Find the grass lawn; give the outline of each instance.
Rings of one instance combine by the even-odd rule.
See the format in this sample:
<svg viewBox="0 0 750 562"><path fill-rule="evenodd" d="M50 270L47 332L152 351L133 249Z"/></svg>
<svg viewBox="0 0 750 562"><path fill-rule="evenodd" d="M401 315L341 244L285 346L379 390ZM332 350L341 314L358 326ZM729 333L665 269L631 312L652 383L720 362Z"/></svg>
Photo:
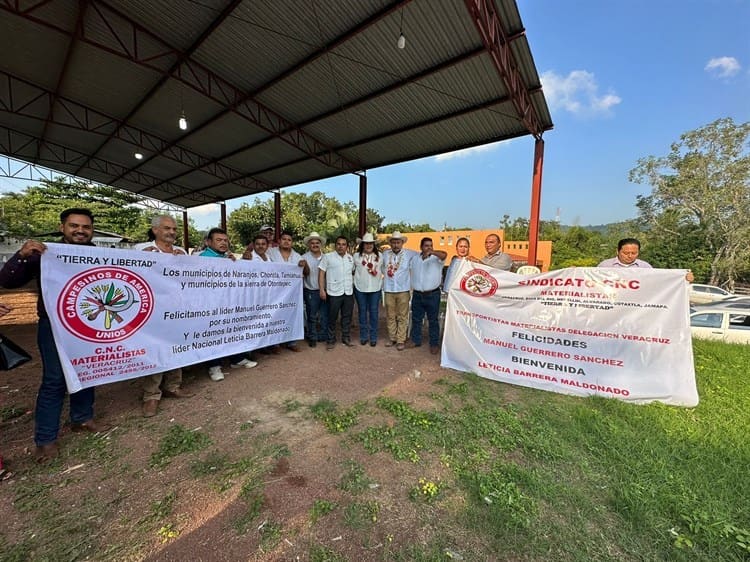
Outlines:
<svg viewBox="0 0 750 562"><path fill-rule="evenodd" d="M379 542L379 549L362 549L359 560L429 561L448 560L691 560L750 560L750 439L750 348L695 340L694 349L700 404L694 409L651 404L642 407L608 399L582 399L492 382L472 375L450 374L410 396L387 396L343 406L325 398L312 405L289 401L285 415L302 415L327 432L355 459L344 464L336 497L320 497L310 504L306 534L313 536L316 525L336 526L359 537L361 546ZM263 514L265 461L295 454L266 435L252 458L236 459L211 448L216 432L190 432L174 427L165 435L144 470L163 470L178 455L188 455L192 464L188 478L208 480L207 493L220 494L235 486L248 505L230 533L260 532L258 552L247 557L261 561L281 544L286 523ZM55 490L41 468L16 486L14 512L3 516L27 518L42 533L84 534L91 530L70 517L60 531L61 513L49 511ZM179 517L173 517L174 497L166 494L132 530L132 539L101 552L101 559L137 559L146 540L137 533L156 532L164 542L178 535ZM87 550L55 551L70 538L46 541L44 548L30 540L12 542L0 533L0 560L83 559ZM400 498L386 500L371 473L375 462L394 464L408 481ZM353 560L351 551L341 553L335 544L310 540L304 560L320 561ZM415 533L412 541L394 541L386 520L398 520L401 513ZM121 476L131 468L105 459L106 472ZM108 523L106 508L96 513L105 531Z"/></svg>

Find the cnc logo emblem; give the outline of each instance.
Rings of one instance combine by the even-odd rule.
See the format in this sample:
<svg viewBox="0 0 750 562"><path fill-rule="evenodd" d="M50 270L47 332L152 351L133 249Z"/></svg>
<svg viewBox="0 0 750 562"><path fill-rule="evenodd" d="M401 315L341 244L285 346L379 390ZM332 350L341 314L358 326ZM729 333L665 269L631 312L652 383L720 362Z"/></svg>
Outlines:
<svg viewBox="0 0 750 562"><path fill-rule="evenodd" d="M58 298L57 307L58 315L66 329L79 338L92 342L116 342L128 338L140 329L150 317L153 310L153 294L151 288L143 278L129 270L113 267L102 267L88 270L77 275L68 282Z"/></svg>
<svg viewBox="0 0 750 562"><path fill-rule="evenodd" d="M484 270L476 268L471 270L464 275L461 280L460 285L461 290L473 296L480 297L489 297L495 294L498 288L498 282L493 276Z"/></svg>

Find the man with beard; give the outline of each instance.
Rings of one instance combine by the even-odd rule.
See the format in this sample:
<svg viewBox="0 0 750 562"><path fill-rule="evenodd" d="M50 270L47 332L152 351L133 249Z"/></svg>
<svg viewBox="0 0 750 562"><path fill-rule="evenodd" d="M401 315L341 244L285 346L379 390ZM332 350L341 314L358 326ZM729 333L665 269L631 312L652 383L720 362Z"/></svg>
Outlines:
<svg viewBox="0 0 750 562"><path fill-rule="evenodd" d="M16 254L9 259L0 271L0 286L7 288L17 288L36 278L39 290L37 309L39 318L37 339L42 361L42 379L37 396L35 412L35 454L37 462L43 463L57 456L59 452L57 440L60 424L60 418L67 388L47 312L41 294L40 270L41 256L47 247L42 243L34 240L27 240ZM94 217L89 209L71 208L61 212L59 229L62 233L62 243L93 246L92 242ZM109 428L93 420L94 388L86 388L70 395L70 414L71 430L75 432L100 432Z"/></svg>

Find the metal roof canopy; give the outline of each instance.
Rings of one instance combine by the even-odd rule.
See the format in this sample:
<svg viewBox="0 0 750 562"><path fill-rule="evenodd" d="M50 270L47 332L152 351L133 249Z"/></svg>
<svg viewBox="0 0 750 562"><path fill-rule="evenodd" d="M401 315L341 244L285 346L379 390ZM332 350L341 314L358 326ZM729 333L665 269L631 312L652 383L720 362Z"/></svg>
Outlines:
<svg viewBox="0 0 750 562"><path fill-rule="evenodd" d="M0 154L188 208L347 173L362 175L366 169L531 134L541 143L542 132L553 127L515 0L312 0L105 0L14 0L0 3L0 114ZM184 132L176 126L183 110L190 126ZM406 49L396 48L401 31L406 38Z"/></svg>

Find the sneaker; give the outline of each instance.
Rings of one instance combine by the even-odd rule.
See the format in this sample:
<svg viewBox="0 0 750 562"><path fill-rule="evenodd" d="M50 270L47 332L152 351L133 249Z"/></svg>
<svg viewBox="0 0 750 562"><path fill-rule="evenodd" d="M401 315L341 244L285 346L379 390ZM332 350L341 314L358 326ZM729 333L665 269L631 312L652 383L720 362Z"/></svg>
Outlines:
<svg viewBox="0 0 750 562"><path fill-rule="evenodd" d="M218 382L224 379L226 375L222 371L220 366L209 367L209 375L212 381Z"/></svg>
<svg viewBox="0 0 750 562"><path fill-rule="evenodd" d="M234 369L239 368L246 368L248 369L256 367L258 364L258 362L245 358L240 361L236 363L233 363L229 366Z"/></svg>

